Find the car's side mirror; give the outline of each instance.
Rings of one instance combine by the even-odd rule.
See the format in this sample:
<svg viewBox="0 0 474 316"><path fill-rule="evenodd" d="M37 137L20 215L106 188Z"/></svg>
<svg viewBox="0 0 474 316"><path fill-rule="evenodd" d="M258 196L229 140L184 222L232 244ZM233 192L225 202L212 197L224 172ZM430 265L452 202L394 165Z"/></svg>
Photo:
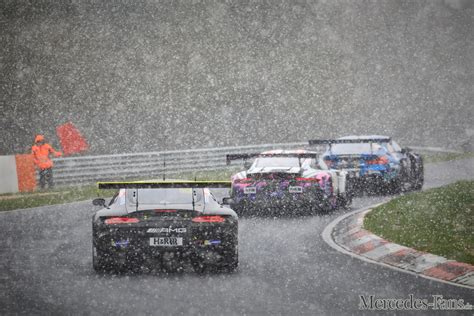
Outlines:
<svg viewBox="0 0 474 316"><path fill-rule="evenodd" d="M224 199L223 197L222 204L229 205L234 203L234 200L233 199L229 197L225 197Z"/></svg>
<svg viewBox="0 0 474 316"><path fill-rule="evenodd" d="M92 202L92 204L97 206L101 206L105 207L106 203L105 204L105 199L101 198L96 198L98 199L94 199Z"/></svg>
<svg viewBox="0 0 474 316"><path fill-rule="evenodd" d="M250 169L251 165L252 167L252 162L250 161L245 161L244 163L244 167L246 170Z"/></svg>

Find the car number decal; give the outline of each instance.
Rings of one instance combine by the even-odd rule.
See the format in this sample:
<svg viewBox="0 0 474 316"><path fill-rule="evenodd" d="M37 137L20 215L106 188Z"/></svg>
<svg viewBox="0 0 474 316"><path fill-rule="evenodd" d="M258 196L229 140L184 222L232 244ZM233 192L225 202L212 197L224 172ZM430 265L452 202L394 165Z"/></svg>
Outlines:
<svg viewBox="0 0 474 316"><path fill-rule="evenodd" d="M301 193L303 192L303 188L299 186L289 186L289 192L292 193Z"/></svg>
<svg viewBox="0 0 474 316"><path fill-rule="evenodd" d="M183 244L183 238L179 237L153 237L151 238L150 239L150 246L159 246L163 247L182 246Z"/></svg>
<svg viewBox="0 0 474 316"><path fill-rule="evenodd" d="M244 194L256 194L256 187L244 187Z"/></svg>

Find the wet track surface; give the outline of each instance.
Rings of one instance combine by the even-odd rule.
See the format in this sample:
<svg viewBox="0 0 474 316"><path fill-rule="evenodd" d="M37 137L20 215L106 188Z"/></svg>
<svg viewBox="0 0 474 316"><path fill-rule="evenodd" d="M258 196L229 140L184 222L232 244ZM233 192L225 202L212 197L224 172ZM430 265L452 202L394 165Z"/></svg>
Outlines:
<svg viewBox="0 0 474 316"><path fill-rule="evenodd" d="M239 230L240 256L240 270L233 274L198 274L187 272L177 274L149 273L123 275L95 274L91 264L91 218L94 211L90 201L1 213L0 222L0 314L166 314L358 314L359 295L375 295L379 298L407 298L412 293L414 297L431 299L431 295L442 295L446 298L461 298L473 304L474 291L421 278L361 261L335 251L322 240L321 232L336 217L349 211L341 210L328 215L294 218L241 218ZM426 166L426 188L441 185L460 179L474 179L473 159ZM363 197L354 200L352 210L383 201L384 197Z"/></svg>

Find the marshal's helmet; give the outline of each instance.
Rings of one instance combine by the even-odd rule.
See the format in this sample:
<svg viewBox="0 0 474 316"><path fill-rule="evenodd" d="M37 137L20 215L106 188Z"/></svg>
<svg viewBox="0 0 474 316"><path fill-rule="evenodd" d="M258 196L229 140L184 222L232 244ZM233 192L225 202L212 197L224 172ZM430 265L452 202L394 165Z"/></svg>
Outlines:
<svg viewBox="0 0 474 316"><path fill-rule="evenodd" d="M39 134L35 136L35 143L42 142L44 141L44 136Z"/></svg>

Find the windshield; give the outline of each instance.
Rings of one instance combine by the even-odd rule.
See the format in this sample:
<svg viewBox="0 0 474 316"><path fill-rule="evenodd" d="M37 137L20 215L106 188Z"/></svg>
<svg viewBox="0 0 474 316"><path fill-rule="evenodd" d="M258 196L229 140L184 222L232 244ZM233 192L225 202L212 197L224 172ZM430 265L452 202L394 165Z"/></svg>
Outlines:
<svg viewBox="0 0 474 316"><path fill-rule="evenodd" d="M261 158L257 158L254 164L254 167L261 167L259 168L266 167L300 167L299 158L293 157L277 157L279 158L271 157L263 157Z"/></svg>
<svg viewBox="0 0 474 316"><path fill-rule="evenodd" d="M127 198L130 204L134 204L137 202L136 197L138 194L138 203L142 205L145 204L154 204L152 205L161 204L165 205L172 204L192 204L192 195L193 189L189 188L177 188L163 189L135 189L127 190ZM195 195L194 202L200 201L202 197L202 190L195 190Z"/></svg>
<svg viewBox="0 0 474 316"><path fill-rule="evenodd" d="M383 148L378 144L373 143L372 145L369 143L354 143L352 144L334 144L330 150L329 153L333 155L355 155L371 153L376 153L381 150L383 151Z"/></svg>

